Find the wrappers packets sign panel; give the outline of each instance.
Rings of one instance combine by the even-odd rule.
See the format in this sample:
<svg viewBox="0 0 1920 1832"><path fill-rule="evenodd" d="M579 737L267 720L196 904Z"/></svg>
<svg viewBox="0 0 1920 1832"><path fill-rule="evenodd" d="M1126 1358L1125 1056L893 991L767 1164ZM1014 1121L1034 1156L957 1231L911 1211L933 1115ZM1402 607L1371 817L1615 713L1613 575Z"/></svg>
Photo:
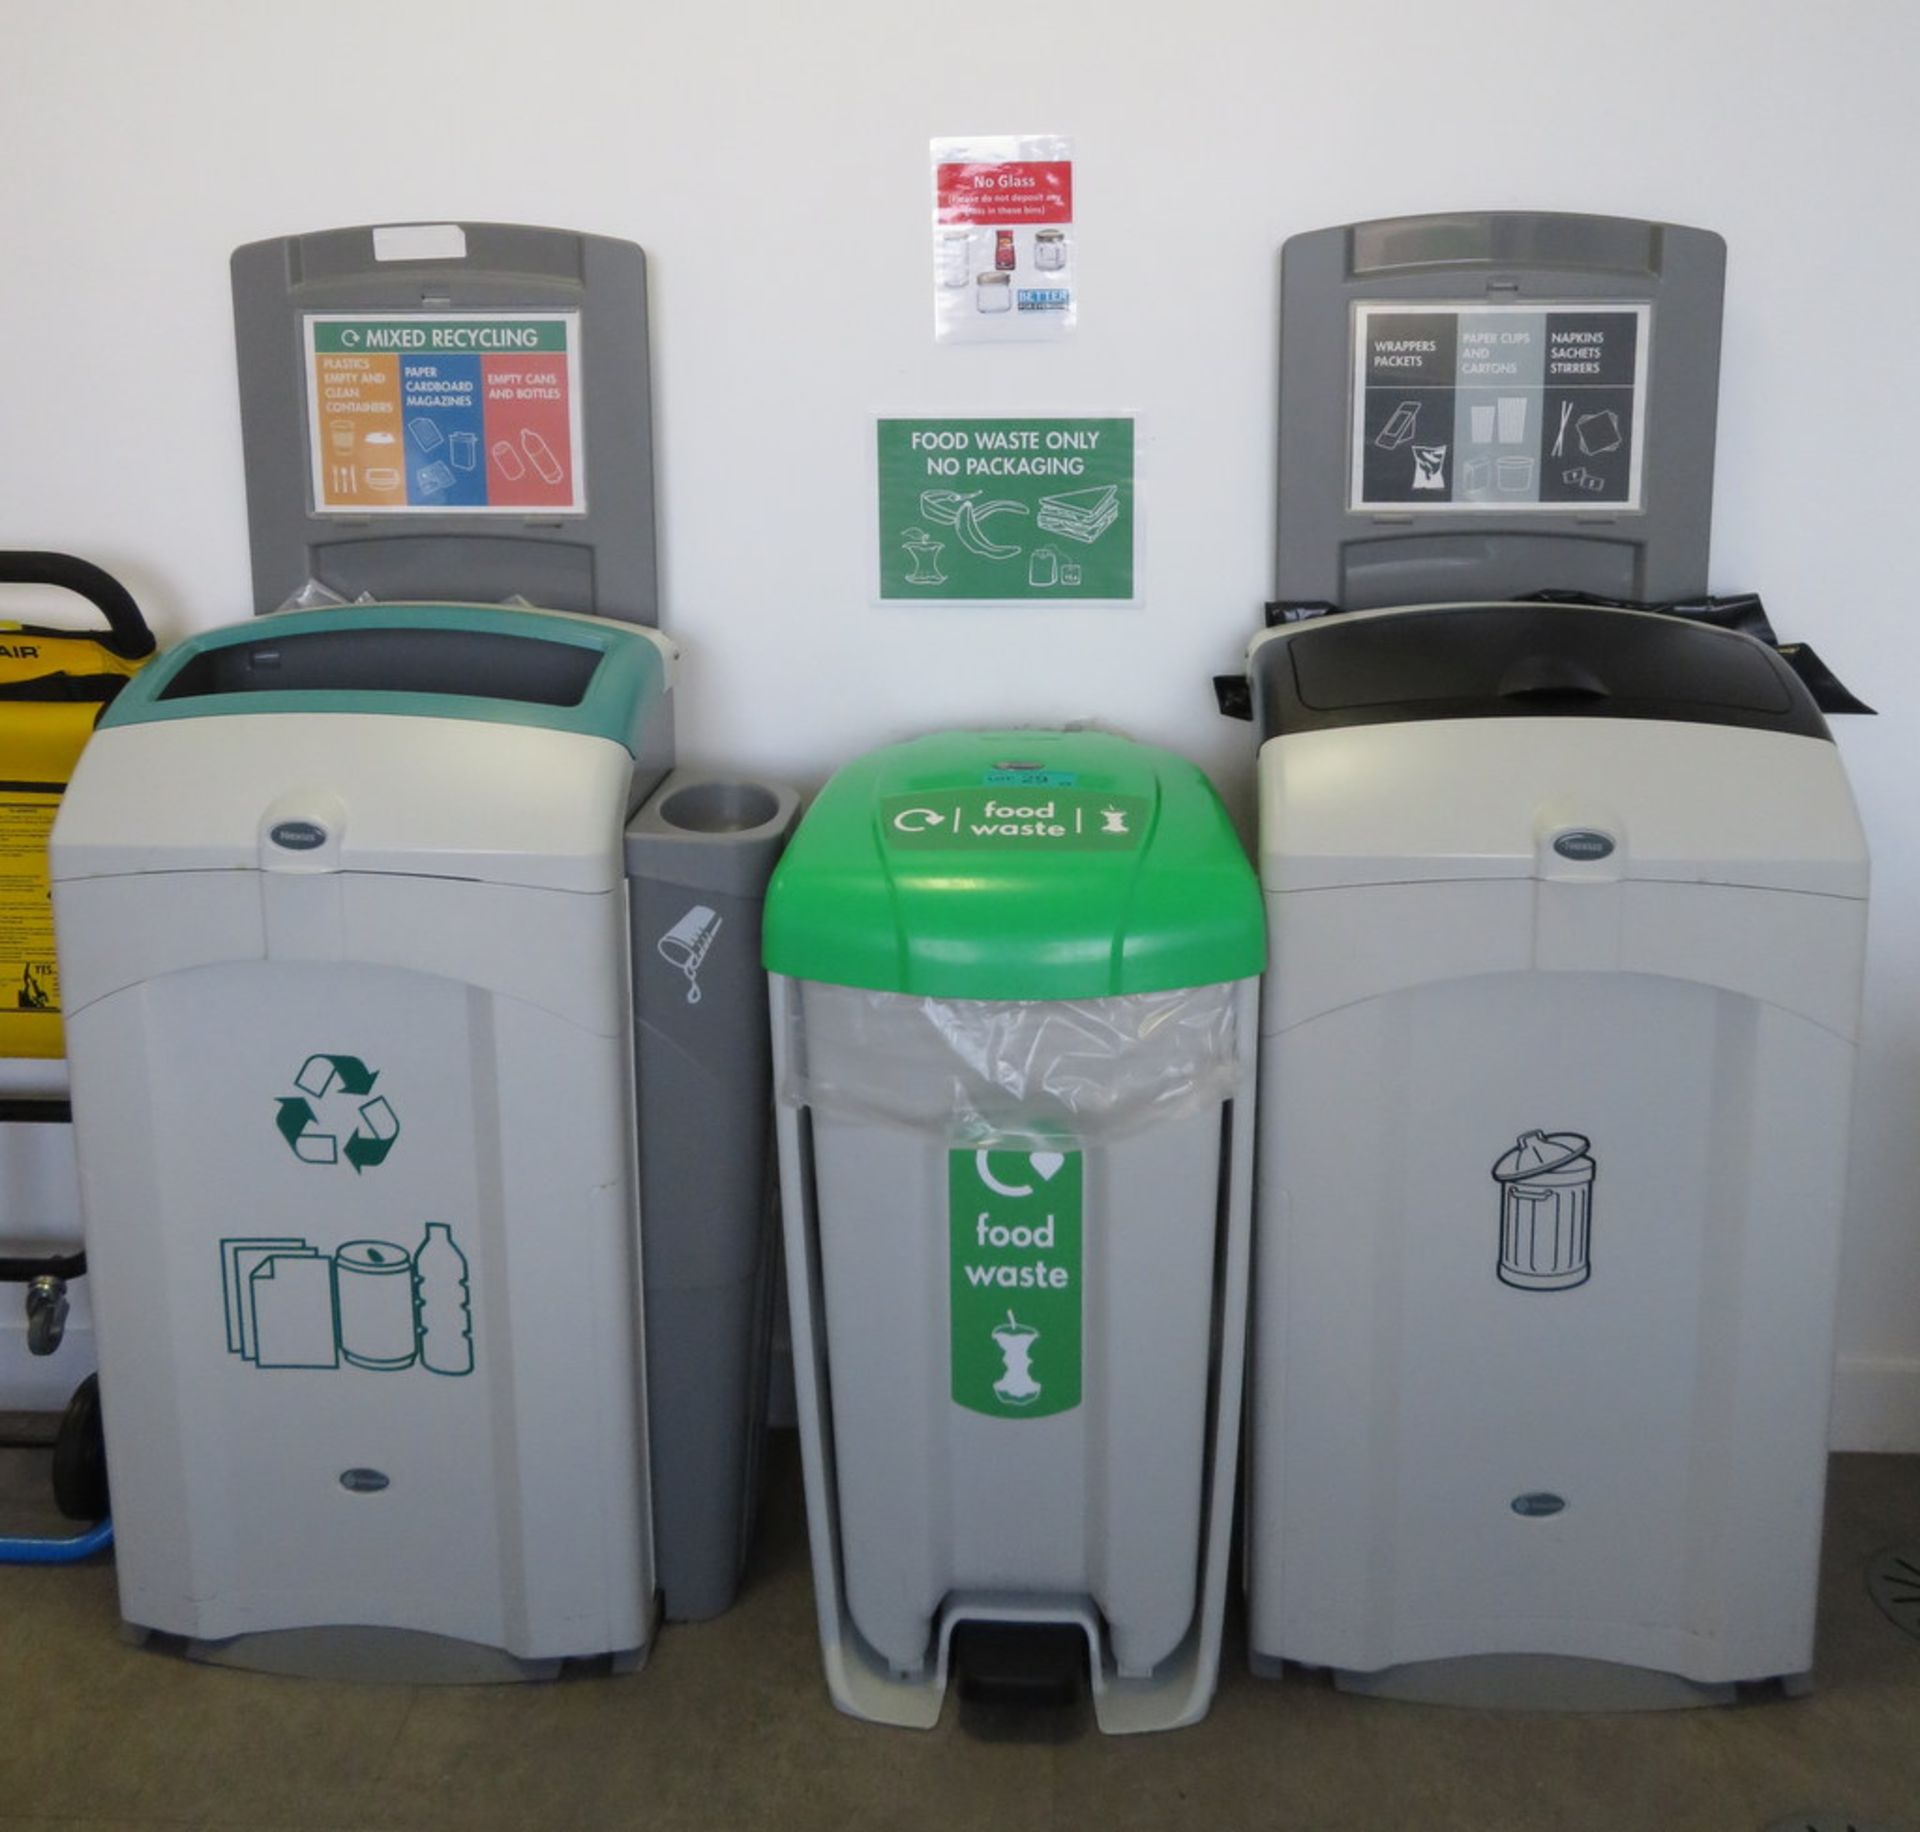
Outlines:
<svg viewBox="0 0 1920 1832"><path fill-rule="evenodd" d="M879 595L884 602L923 599L978 602L1020 600L1130 601L1135 595L1135 425L1131 417L1094 418L938 419L880 418L876 429Z"/></svg>

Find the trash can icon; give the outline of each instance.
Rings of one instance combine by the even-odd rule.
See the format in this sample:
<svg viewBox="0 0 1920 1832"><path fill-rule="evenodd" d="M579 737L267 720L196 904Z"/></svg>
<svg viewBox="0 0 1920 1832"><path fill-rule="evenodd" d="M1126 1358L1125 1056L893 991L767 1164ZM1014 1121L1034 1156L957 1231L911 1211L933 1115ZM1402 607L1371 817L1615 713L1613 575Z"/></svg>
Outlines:
<svg viewBox="0 0 1920 1832"><path fill-rule="evenodd" d="M1591 1200L1596 1168L1587 1137L1575 1132L1526 1131L1493 1166L1492 1175L1501 1188L1501 1242L1497 1276L1505 1284L1525 1290L1565 1290L1586 1282L1590 1275Z"/></svg>

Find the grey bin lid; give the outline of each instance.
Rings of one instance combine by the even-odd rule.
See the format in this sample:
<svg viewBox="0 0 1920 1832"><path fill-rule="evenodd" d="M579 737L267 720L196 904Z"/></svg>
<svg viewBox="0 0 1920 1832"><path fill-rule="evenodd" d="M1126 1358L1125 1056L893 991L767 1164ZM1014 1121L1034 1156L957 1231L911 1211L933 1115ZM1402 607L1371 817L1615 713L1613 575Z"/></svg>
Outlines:
<svg viewBox="0 0 1920 1832"><path fill-rule="evenodd" d="M1350 609L1516 595L1551 588L1662 602L1706 590L1726 246L1712 231L1638 219L1521 211L1459 211L1335 226L1290 237L1282 250L1275 596L1282 601L1337 603ZM1448 367L1460 314L1532 314L1540 340L1637 315L1632 386L1589 387L1555 380L1551 368L1502 380L1472 374L1461 347ZM1386 499L1353 492L1354 465L1379 440L1411 471L1414 443L1440 454L1442 488ZM1431 338L1433 374L1423 366L1407 388L1367 365L1363 326L1382 323ZM1501 391L1527 400L1524 442L1480 448L1456 428L1455 403L1470 435L1469 401L1490 406ZM1574 416L1611 410L1616 429L1603 457L1555 459L1560 406L1575 399ZM1468 475L1462 456L1477 448L1488 465L1510 453L1532 482L1521 492L1454 490ZM1565 471L1630 466L1638 457L1640 504L1627 491L1595 496L1564 481ZM1380 420L1417 404L1419 411L1397 427Z"/></svg>
<svg viewBox="0 0 1920 1832"><path fill-rule="evenodd" d="M1545 1133L1536 1129L1521 1135L1514 1148L1502 1157L1494 1167L1493 1176L1500 1182L1517 1182L1557 1172L1566 1173L1592 1169L1591 1162L1584 1157L1590 1148L1589 1138L1574 1132Z"/></svg>
<svg viewBox="0 0 1920 1832"><path fill-rule="evenodd" d="M646 624L658 622L646 262L639 246L616 238L532 225L469 222L432 225L363 225L278 237L241 246L232 256L232 284L255 601L260 614L288 605L315 583L340 599L510 601ZM381 513L316 502L306 340L310 323L341 316L443 322L514 313L577 316L572 361L579 444L571 453L584 504L577 509L486 506L440 511L417 505ZM444 244L424 249L404 244L423 229Z"/></svg>
<svg viewBox="0 0 1920 1832"><path fill-rule="evenodd" d="M1810 693L1779 653L1750 636L1655 612L1523 602L1420 606L1336 616L1278 628L1255 642L1248 662L1260 739L1334 727L1461 718L1529 717L1647 719L1749 728L1824 739L1831 735Z"/></svg>

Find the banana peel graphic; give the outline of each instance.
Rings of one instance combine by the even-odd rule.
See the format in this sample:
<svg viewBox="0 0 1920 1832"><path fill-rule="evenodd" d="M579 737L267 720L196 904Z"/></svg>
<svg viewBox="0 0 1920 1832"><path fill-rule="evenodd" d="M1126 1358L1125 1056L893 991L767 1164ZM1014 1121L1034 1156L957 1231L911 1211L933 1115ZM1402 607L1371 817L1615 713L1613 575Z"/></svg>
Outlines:
<svg viewBox="0 0 1920 1832"><path fill-rule="evenodd" d="M1011 513L1025 515L1031 512L1027 505L1004 498L977 504L978 491L963 493L946 490L934 490L921 493L920 505L923 516L930 521L952 526L961 545L969 551L984 558L1003 560L1015 558L1023 551L1018 545L1004 545L993 540L982 525L996 515Z"/></svg>

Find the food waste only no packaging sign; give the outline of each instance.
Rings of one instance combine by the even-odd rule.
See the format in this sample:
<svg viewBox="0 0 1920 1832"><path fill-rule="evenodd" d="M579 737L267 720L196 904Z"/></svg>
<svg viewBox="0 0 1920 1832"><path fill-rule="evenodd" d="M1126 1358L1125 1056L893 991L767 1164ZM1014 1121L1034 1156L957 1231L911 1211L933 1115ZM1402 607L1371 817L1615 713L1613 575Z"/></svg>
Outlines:
<svg viewBox="0 0 1920 1832"><path fill-rule="evenodd" d="M1096 418L936 419L881 418L877 424L879 594L882 601L1130 600L1134 597L1135 535L1134 421L1128 417Z"/></svg>

